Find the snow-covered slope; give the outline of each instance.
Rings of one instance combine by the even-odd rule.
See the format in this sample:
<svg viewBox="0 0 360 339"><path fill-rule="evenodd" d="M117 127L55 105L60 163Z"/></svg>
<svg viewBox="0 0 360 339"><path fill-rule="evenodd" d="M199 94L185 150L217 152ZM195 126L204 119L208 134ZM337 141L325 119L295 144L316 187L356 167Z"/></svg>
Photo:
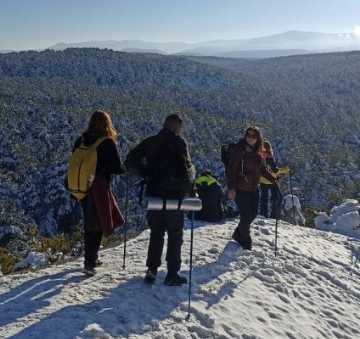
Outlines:
<svg viewBox="0 0 360 339"><path fill-rule="evenodd" d="M206 338L241 338L245 339L266 338L360 338L360 268L351 264L352 249L355 240L341 235L303 228L281 223L279 227L279 256L274 258L274 220L259 219L253 224L254 246L253 251L245 251L229 240L236 223L232 222L220 225L197 224L195 229L192 314L189 321L185 320L187 305L187 287L167 287L162 284L165 272L160 270L158 280L153 287L145 286L142 281L149 234L147 230L129 243L127 270L122 270L122 246L105 250L101 254L104 264L93 278L84 278L80 271L82 264L80 260L31 273L1 277L0 294L0 338L161 338L165 339ZM190 233L187 229L185 236L183 269L187 271Z"/></svg>
<svg viewBox="0 0 360 339"><path fill-rule="evenodd" d="M316 228L321 230L328 231L360 239L360 204L358 200L352 199L346 199L343 203L332 208L329 215L323 212L318 214L314 221Z"/></svg>

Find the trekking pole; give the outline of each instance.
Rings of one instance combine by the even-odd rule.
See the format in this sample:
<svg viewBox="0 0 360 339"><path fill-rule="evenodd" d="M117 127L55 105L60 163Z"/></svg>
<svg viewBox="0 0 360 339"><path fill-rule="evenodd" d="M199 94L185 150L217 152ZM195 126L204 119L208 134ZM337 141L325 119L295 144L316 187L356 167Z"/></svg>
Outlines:
<svg viewBox="0 0 360 339"><path fill-rule="evenodd" d="M280 211L282 200L282 196L281 191L278 185L276 184L277 193L277 197L278 199L276 207L276 214L275 233L275 257L277 257L277 252L278 234L278 224L280 216Z"/></svg>
<svg viewBox="0 0 360 339"><path fill-rule="evenodd" d="M124 243L123 262L123 268L125 271L126 265L126 253L127 237L128 219L129 200L129 175L126 175L126 179L125 184L126 185L125 192L125 215L124 234Z"/></svg>
<svg viewBox="0 0 360 339"><path fill-rule="evenodd" d="M188 313L186 319L187 320L191 319L190 318L191 297L192 279L192 265L193 251L193 247L194 227L194 211L192 211L191 214L191 232L190 251L190 260L189 279L188 298Z"/></svg>
<svg viewBox="0 0 360 339"><path fill-rule="evenodd" d="M277 257L277 249L278 233L278 218L276 218L275 231L275 257Z"/></svg>
<svg viewBox="0 0 360 339"><path fill-rule="evenodd" d="M290 193L292 197L293 212L293 216L295 224L297 224L296 221L296 215L294 199L293 191L292 178L292 173L290 169L289 172L289 185Z"/></svg>

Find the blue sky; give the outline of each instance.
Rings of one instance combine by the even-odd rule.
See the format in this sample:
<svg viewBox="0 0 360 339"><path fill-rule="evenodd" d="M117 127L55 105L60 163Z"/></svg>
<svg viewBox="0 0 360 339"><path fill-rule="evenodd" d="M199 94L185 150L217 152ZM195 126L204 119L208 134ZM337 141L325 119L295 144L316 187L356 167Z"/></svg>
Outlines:
<svg viewBox="0 0 360 339"><path fill-rule="evenodd" d="M301 30L325 32L351 32L355 27L360 25L360 0L196 0L183 0L179 1L165 0L55 0L0 0L0 49L16 49L45 48L60 42L76 42L92 40L114 40L135 39L153 41L176 41L195 42L219 39L233 39L260 36L292 30Z"/></svg>

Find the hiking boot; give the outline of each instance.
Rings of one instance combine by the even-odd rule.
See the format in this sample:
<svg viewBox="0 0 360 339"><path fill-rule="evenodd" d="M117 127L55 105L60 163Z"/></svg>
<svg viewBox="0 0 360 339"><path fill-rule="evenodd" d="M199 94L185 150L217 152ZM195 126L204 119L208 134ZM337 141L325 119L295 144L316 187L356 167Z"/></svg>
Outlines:
<svg viewBox="0 0 360 339"><path fill-rule="evenodd" d="M248 250L251 251L252 249L252 245L250 244L240 244L241 246L244 250Z"/></svg>
<svg viewBox="0 0 360 339"><path fill-rule="evenodd" d="M149 267L144 278L144 282L147 284L154 284L156 279L157 271L158 270L151 269Z"/></svg>
<svg viewBox="0 0 360 339"><path fill-rule="evenodd" d="M236 228L232 235L232 239L239 243L240 243L241 240L240 239L239 233L237 229Z"/></svg>
<svg viewBox="0 0 360 339"><path fill-rule="evenodd" d="M187 283L187 279L185 277L181 276L180 275L176 273L175 275L169 275L168 273L164 281L164 284L168 286L180 286Z"/></svg>
<svg viewBox="0 0 360 339"><path fill-rule="evenodd" d="M83 273L89 277L94 276L96 273L96 271L94 267L86 266L85 266L83 270Z"/></svg>
<svg viewBox="0 0 360 339"><path fill-rule="evenodd" d="M103 262L101 260L97 259L95 263L95 267L98 267L103 265Z"/></svg>
<svg viewBox="0 0 360 339"><path fill-rule="evenodd" d="M238 243L243 249L247 250L251 250L252 248L252 244L251 240L249 241L245 241L243 240L234 233L232 236L232 239Z"/></svg>

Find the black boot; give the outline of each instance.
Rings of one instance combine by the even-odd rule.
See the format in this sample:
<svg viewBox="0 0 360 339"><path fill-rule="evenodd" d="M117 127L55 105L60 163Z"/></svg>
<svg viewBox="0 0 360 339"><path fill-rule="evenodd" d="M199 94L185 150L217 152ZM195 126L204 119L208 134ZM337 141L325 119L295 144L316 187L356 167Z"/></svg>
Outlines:
<svg viewBox="0 0 360 339"><path fill-rule="evenodd" d="M103 262L101 260L97 259L95 263L95 267L98 267L103 265Z"/></svg>
<svg viewBox="0 0 360 339"><path fill-rule="evenodd" d="M164 284L168 286L180 286L187 283L187 279L185 277L181 276L177 273L174 274L170 274L168 273L164 281Z"/></svg>
<svg viewBox="0 0 360 339"><path fill-rule="evenodd" d="M85 265L83 271L83 273L89 277L91 277L95 275L96 273L96 271L94 267L92 266Z"/></svg>
<svg viewBox="0 0 360 339"><path fill-rule="evenodd" d="M144 278L144 282L147 284L154 284L156 279L157 271L157 269L151 269L149 267Z"/></svg>
<svg viewBox="0 0 360 339"><path fill-rule="evenodd" d="M234 231L232 235L232 239L239 243L240 243L241 239L240 231L238 227L234 230Z"/></svg>
<svg viewBox="0 0 360 339"><path fill-rule="evenodd" d="M84 263L83 273L84 273L88 276L94 276L96 273L95 266L96 268L95 262L87 260L85 260Z"/></svg>
<svg viewBox="0 0 360 339"><path fill-rule="evenodd" d="M252 249L252 240L250 236L251 235L247 235L241 234L241 233L239 228L236 228L232 236L232 239L236 241L243 249L250 250Z"/></svg>

